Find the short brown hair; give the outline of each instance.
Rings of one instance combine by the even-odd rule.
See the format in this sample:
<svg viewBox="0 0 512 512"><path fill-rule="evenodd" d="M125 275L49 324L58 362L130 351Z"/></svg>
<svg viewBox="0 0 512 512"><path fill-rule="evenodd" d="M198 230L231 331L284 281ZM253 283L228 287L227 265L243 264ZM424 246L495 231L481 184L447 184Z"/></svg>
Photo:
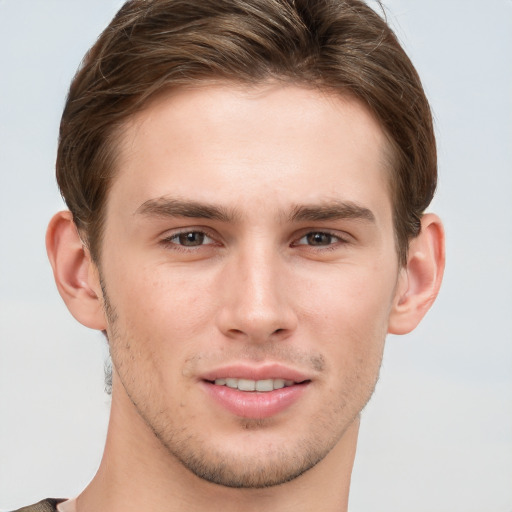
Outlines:
<svg viewBox="0 0 512 512"><path fill-rule="evenodd" d="M360 0L131 0L125 3L85 57L71 85L61 122L57 162L57 179L63 196L95 260L99 264L101 239L107 193L116 171L116 138L127 119L145 106L149 98L166 89L196 84L206 80L224 80L252 84L275 79L355 97L364 103L377 119L388 136L393 156L391 184L395 233L400 262L405 264L409 239L419 233L421 216L433 197L437 179L436 149L430 108L417 73L392 31L383 19Z"/></svg>

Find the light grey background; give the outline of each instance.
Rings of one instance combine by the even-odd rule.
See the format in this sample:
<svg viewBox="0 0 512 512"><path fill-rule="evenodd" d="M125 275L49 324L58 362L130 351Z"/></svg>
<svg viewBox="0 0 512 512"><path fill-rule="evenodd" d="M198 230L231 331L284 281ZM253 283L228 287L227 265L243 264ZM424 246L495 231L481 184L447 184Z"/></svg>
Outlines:
<svg viewBox="0 0 512 512"><path fill-rule="evenodd" d="M389 337L381 377L375 396L363 414L361 434L353 478L350 508L352 512L512 512L512 5L511 0L387 0L388 17L420 73L435 114L439 148L440 186L433 208L445 221L448 241L446 278L438 301L421 326L411 336ZM44 231L51 214L62 207L53 174L59 118L67 87L81 58L122 2L118 0L0 0L0 509L14 508L50 496L74 496L91 480L101 456L108 415L108 398L103 391L103 362L106 352L102 336L79 325L67 312L56 291L44 249Z"/></svg>

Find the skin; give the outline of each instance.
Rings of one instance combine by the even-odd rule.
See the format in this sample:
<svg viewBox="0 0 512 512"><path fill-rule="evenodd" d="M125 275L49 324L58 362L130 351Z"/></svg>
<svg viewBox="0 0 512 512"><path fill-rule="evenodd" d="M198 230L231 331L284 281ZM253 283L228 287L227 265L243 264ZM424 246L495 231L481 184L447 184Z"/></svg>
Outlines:
<svg viewBox="0 0 512 512"><path fill-rule="evenodd" d="M116 177L109 193L100 263L96 266L79 240L68 212L57 214L49 227L48 248L61 294L77 319L90 327L107 330L114 368L111 420L104 457L97 475L77 501L77 512L97 510L206 510L213 501L219 510L313 510L320 501L324 511L346 510L360 412L372 394L377 379L387 332L405 333L418 323L438 292L444 261L442 228L436 216L424 216L422 234L411 245L408 265L400 269L393 230L386 138L378 123L359 102L299 87L268 84L249 89L225 84L178 91L161 96L128 123L123 132ZM260 369L276 363L307 378L305 389L293 404L265 418L243 417L225 409L206 392L204 377L229 365Z"/></svg>

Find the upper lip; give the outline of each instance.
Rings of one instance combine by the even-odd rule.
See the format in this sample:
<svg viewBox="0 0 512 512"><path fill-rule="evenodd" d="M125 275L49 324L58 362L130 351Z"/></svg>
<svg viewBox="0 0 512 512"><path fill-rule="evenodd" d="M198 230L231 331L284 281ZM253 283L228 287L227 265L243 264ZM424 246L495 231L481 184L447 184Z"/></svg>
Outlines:
<svg viewBox="0 0 512 512"><path fill-rule="evenodd" d="M201 374L200 379L213 382L217 379L226 378L233 378L253 380L256 381L270 379L281 379L293 381L299 383L310 379L311 377L296 369L277 363L268 363L263 365L257 366L245 364L232 364L216 368Z"/></svg>

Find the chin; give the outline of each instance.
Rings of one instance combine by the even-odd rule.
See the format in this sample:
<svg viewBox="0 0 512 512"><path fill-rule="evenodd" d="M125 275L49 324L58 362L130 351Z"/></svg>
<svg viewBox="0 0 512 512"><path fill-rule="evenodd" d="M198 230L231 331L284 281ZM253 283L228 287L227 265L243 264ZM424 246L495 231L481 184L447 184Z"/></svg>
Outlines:
<svg viewBox="0 0 512 512"><path fill-rule="evenodd" d="M261 489L280 485L293 480L299 477L322 461L336 445L344 432L325 431L320 420L314 427L310 422L309 428L300 436L289 435L291 433L276 432L276 426L272 420L242 420L238 426L238 433L217 437L213 434L208 438L198 434L185 436L183 432L175 432L171 435L167 435L164 429L157 437L170 455L189 471L201 479L217 485L232 488Z"/></svg>
<svg viewBox="0 0 512 512"><path fill-rule="evenodd" d="M209 458L202 453L199 457L194 454L179 459L182 465L196 476L211 483L225 487L243 489L259 489L277 486L293 480L305 473L323 459L326 454L306 456L291 456L285 453L268 455L266 460L260 461L255 457L245 455L237 460L232 457L226 457L222 460Z"/></svg>

